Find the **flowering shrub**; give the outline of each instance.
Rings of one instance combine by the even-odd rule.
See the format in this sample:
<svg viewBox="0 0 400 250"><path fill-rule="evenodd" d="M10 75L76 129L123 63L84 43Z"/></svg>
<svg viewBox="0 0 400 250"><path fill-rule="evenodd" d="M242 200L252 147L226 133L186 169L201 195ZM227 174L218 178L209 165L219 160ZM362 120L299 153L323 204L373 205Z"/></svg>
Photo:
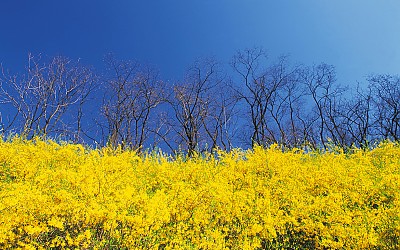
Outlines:
<svg viewBox="0 0 400 250"><path fill-rule="evenodd" d="M355 150L351 153L344 153L339 150L324 153L310 152L306 153L298 149L283 152L277 145L266 149L258 147L248 151L219 152L215 155L187 158L180 156L173 158L157 152L139 156L134 152L105 148L96 150L86 149L82 145L65 144L61 145L51 141L14 139L10 142L0 142L0 248L43 249L53 248L86 249L315 249L368 249L373 248L392 249L400 246L400 145L393 143L383 143L373 150Z"/></svg>

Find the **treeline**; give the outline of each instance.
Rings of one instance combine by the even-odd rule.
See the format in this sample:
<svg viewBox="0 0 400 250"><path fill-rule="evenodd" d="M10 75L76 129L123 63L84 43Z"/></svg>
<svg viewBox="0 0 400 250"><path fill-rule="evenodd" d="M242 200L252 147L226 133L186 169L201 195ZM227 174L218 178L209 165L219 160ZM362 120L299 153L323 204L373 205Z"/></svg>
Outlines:
<svg viewBox="0 0 400 250"><path fill-rule="evenodd" d="M234 147L244 147L277 143L289 148L296 147L324 148L333 145L344 147L366 147L372 142L385 139L400 140L400 77L392 75L370 75L364 84L355 84L351 87L337 83L334 65L322 64L310 66L292 65L286 56L273 61L267 60L266 53L260 47L239 51L233 56L229 66L220 63L213 59L199 60L189 67L183 79L176 82L162 81L156 69L135 62L119 60L111 55L105 57L106 71L100 73L73 60L63 57L55 57L48 60L30 54L26 70L21 74L12 74L3 68L0 83L1 132L4 137L15 133L27 139L37 136L43 136L99 146L119 146L139 150L160 147L164 150L194 152L210 151L216 148L228 150Z"/></svg>

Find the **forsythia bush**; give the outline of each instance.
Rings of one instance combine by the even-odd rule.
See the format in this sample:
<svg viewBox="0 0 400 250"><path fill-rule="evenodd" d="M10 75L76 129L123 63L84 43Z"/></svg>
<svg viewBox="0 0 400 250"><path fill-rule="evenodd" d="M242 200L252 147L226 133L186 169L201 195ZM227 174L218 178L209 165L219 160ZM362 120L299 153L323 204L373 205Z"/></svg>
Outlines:
<svg viewBox="0 0 400 250"><path fill-rule="evenodd" d="M15 138L7 142L0 142L0 248L41 249L57 248L66 249L317 249L396 249L400 247L400 145L393 143L383 143L372 150L355 149L349 154L334 149L324 153L312 152L306 153L298 149L283 152L279 146L273 146L268 149L258 147L248 151L218 152L214 155L187 158L183 156L171 157L158 153L151 153L140 156L131 151L112 150L108 148L95 150L87 149L80 145L64 144L40 140L26 141Z"/></svg>

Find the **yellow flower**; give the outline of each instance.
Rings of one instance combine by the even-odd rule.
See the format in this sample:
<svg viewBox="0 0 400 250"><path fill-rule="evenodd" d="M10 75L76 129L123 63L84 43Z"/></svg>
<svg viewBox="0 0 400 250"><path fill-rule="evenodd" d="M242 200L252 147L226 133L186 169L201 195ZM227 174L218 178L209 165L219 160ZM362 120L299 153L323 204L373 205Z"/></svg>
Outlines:
<svg viewBox="0 0 400 250"><path fill-rule="evenodd" d="M57 228L61 230L65 229L64 228L63 221L58 218L53 216L48 222L47 224L50 226Z"/></svg>
<svg viewBox="0 0 400 250"><path fill-rule="evenodd" d="M337 150L330 152L304 152L298 149L283 151L277 144L269 148L257 147L249 151L235 150L228 152L219 151L217 156L207 155L187 159L183 157L170 157L161 153L152 153L139 156L136 152L110 149L89 150L80 145L62 144L36 139L32 141L15 140L11 142L0 142L0 247L13 248L17 241L21 248L33 247L39 249L53 247L102 249L111 248L150 249L161 247L168 249L256 249L261 247L294 249L309 246L318 249L349 249L378 248L387 249L395 245L400 233L400 169L400 145L392 143L382 144L371 150L353 150L352 154Z"/></svg>

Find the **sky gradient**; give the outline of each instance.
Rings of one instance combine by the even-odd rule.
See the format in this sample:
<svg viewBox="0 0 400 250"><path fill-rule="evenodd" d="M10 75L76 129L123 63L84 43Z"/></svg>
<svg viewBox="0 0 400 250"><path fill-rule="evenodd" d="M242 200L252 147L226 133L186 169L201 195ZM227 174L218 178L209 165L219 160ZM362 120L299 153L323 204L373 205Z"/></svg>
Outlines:
<svg viewBox="0 0 400 250"><path fill-rule="evenodd" d="M91 65L100 70L103 66L102 59L107 52L114 52L119 59L134 59L151 64L159 69L163 79L180 79L184 71L196 58L212 56L226 64L237 50L258 46L262 46L273 59L282 54L289 54L292 62L310 64L324 62L335 66L339 83L350 84L364 80L366 75L373 73L383 73L396 74L400 72L400 0L356 0L352 1L338 0L273 0L197 0L145 1L129 0L107 1L102 0L92 1L73 0L69 1L39 0L40 1L6 0L0 4L0 22L1 26L0 47L0 64L14 72L21 71L26 63L28 53L41 53L46 56L64 55L74 59L80 58L83 64Z"/></svg>

